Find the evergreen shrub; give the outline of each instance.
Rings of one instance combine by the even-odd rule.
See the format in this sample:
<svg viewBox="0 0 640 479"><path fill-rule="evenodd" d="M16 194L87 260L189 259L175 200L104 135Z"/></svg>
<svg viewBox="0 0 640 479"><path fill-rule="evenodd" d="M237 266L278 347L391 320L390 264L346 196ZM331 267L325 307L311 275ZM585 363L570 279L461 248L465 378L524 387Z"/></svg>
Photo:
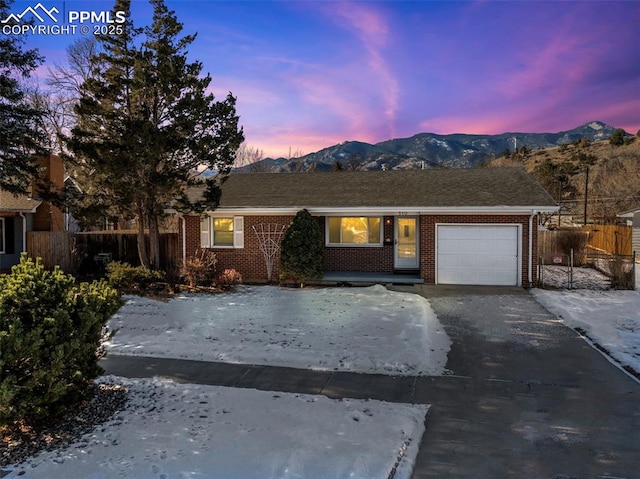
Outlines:
<svg viewBox="0 0 640 479"><path fill-rule="evenodd" d="M297 213L282 239L280 254L280 281L283 282L289 279L299 282L302 288L307 280L321 278L323 273L324 249L322 234L318 221L304 208Z"/></svg>
<svg viewBox="0 0 640 479"><path fill-rule="evenodd" d="M20 263L12 268L12 273L0 277L0 426L21 420L38 421L71 408L87 395L92 380L103 371L98 364L97 351L101 341L103 328L110 316L116 313L121 304L120 294L103 280L76 285L73 277L65 274L57 267L52 271L45 270L39 258L35 263L23 254Z"/></svg>
<svg viewBox="0 0 640 479"><path fill-rule="evenodd" d="M165 276L163 272L149 270L141 266L134 267L127 263L114 261L107 264L107 277L110 285L122 292L133 293L143 291L153 283L163 281Z"/></svg>

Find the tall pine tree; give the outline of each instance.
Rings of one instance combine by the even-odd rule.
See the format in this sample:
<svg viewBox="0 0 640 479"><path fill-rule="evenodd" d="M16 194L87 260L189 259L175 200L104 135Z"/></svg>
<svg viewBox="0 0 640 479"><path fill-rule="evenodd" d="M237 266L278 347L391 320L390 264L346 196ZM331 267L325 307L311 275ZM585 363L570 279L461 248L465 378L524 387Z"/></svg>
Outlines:
<svg viewBox="0 0 640 479"><path fill-rule="evenodd" d="M23 50L24 37L1 34L0 39L0 187L13 193L27 193L33 177L38 172L33 157L34 153L43 153L42 148L44 141L42 129L42 112L30 106L25 97L25 91L20 81L28 76L43 61L36 50ZM8 18L11 1L0 0L0 18Z"/></svg>
<svg viewBox="0 0 640 479"><path fill-rule="evenodd" d="M193 173L201 165L218 172L217 180L208 182L209 198L215 198L217 185L230 171L237 149L244 139L235 108L235 98L230 94L222 101L217 101L207 90L211 81L210 75L202 76L202 63L187 61L187 48L195 39L195 35L181 36L183 28L172 11L168 10L163 0L150 0L154 11L152 24L140 30L128 22L125 35L100 38L102 53L95 58L93 76L82 85L80 102L76 108L77 122L68 145L74 154L77 168L85 171L82 181L90 194L84 196L85 206L117 210L121 214L138 219L138 246L141 263L147 268L157 268L159 264L159 223L165 207L174 199L183 196L186 189L196 181ZM118 0L114 9L129 12L130 0ZM144 239L145 229L149 231L150 249L147 253Z"/></svg>

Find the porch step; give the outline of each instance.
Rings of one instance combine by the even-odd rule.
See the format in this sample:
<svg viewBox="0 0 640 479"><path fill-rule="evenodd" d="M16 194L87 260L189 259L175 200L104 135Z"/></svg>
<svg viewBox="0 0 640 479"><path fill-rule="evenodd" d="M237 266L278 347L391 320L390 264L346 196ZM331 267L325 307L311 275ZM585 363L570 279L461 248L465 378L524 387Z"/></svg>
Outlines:
<svg viewBox="0 0 640 479"><path fill-rule="evenodd" d="M379 272L362 272L340 271L325 271L321 281L328 282L368 283L377 283L384 284L388 283L399 284L423 284L424 280L420 278L418 274L398 274Z"/></svg>

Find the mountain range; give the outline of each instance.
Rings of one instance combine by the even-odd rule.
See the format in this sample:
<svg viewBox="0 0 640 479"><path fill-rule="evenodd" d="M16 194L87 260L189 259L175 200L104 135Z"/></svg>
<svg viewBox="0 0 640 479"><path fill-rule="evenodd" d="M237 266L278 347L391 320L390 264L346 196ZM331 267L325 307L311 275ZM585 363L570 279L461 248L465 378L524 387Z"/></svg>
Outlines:
<svg viewBox="0 0 640 479"><path fill-rule="evenodd" d="M514 151L525 146L532 150L557 146L585 138L591 141L599 141L609 138L616 128L598 121L592 121L571 130L554 133L532 133L510 132L497 135L452 134L442 135L431 133L420 133L408 138L393 139L374 144L356 141L348 141L296 158L266 158L255 163L238 168L233 171L261 171L278 172L307 171L311 170L324 171L333 169L337 162L343 169L411 169L449 167L474 167L500 156L507 150Z"/></svg>

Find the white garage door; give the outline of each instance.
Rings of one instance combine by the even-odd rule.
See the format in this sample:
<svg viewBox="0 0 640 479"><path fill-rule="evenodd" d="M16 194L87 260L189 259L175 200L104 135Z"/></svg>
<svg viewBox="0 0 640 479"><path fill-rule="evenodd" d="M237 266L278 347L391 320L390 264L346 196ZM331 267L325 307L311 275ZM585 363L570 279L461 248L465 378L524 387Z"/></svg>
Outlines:
<svg viewBox="0 0 640 479"><path fill-rule="evenodd" d="M437 230L437 283L442 284L494 285L519 285L518 233L520 229L516 225L438 225Z"/></svg>

